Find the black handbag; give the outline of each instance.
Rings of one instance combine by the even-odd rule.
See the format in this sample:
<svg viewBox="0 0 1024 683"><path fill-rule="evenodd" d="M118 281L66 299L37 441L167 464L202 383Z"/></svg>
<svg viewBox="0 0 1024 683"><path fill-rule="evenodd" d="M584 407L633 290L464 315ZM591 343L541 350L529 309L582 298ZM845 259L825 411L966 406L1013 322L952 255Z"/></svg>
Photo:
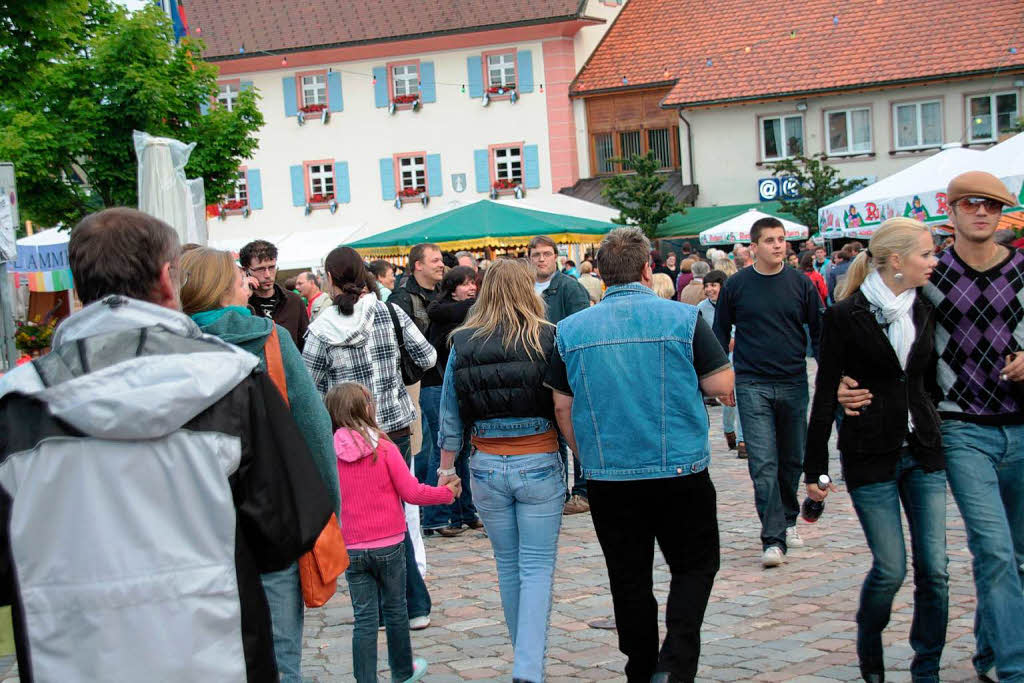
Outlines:
<svg viewBox="0 0 1024 683"><path fill-rule="evenodd" d="M414 384L420 381L427 370L422 368L415 363L410 356L407 350L404 335L396 313L392 304L388 302L385 302L389 312L394 328L397 343L399 350L399 365L404 385L409 386Z"/></svg>

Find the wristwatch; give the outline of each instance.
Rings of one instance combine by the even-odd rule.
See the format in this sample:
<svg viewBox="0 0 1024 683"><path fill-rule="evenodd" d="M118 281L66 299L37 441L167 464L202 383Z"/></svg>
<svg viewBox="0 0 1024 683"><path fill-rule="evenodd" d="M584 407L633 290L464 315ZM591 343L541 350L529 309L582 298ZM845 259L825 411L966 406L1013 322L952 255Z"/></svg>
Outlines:
<svg viewBox="0 0 1024 683"><path fill-rule="evenodd" d="M448 469L438 468L437 473L438 476L452 476L456 474L456 469L453 467Z"/></svg>

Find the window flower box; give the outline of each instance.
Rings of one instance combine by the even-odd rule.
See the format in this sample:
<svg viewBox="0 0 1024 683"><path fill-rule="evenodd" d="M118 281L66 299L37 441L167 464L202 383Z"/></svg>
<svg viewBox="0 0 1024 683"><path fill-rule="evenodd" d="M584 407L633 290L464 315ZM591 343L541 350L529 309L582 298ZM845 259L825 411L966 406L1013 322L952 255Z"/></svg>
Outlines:
<svg viewBox="0 0 1024 683"><path fill-rule="evenodd" d="M309 202L312 204L325 204L330 202L335 198L333 193L322 194L318 193L310 195Z"/></svg>
<svg viewBox="0 0 1024 683"><path fill-rule="evenodd" d="M338 204L333 193L313 193L308 199L304 209L304 214L308 216L315 209L327 208L333 215L338 209Z"/></svg>
<svg viewBox="0 0 1024 683"><path fill-rule="evenodd" d="M516 85L514 84L510 84L502 86L492 86L488 87L487 92L491 95L505 95L509 94L516 89Z"/></svg>
<svg viewBox="0 0 1024 683"><path fill-rule="evenodd" d="M320 104L310 104L299 107L297 115L297 121L300 126L304 125L308 117L320 118L322 124L326 124L330 118L330 112L327 104L322 103Z"/></svg>
<svg viewBox="0 0 1024 683"><path fill-rule="evenodd" d="M520 180L498 179L492 184L492 188L490 194L491 199L497 200L501 195L512 195L517 199L521 199L525 194L525 190Z"/></svg>
<svg viewBox="0 0 1024 683"><path fill-rule="evenodd" d="M244 217L248 218L250 214L250 210L247 199L234 199L227 200L218 205L214 205L216 209L215 215L221 220L226 220L228 215L239 214Z"/></svg>
<svg viewBox="0 0 1024 683"><path fill-rule="evenodd" d="M420 201L425 207L429 202L429 197L427 193L426 187L422 186L416 187L408 187L400 189L396 194L394 203L396 208L400 208L406 203Z"/></svg>
<svg viewBox="0 0 1024 683"><path fill-rule="evenodd" d="M312 114L317 114L322 111L327 109L327 104L310 104L302 107L301 111L307 115Z"/></svg>
<svg viewBox="0 0 1024 683"><path fill-rule="evenodd" d="M394 114L397 110L404 109L409 109L415 112L419 111L421 104L420 94L414 92L413 94L395 95L392 98L388 109L390 114Z"/></svg>

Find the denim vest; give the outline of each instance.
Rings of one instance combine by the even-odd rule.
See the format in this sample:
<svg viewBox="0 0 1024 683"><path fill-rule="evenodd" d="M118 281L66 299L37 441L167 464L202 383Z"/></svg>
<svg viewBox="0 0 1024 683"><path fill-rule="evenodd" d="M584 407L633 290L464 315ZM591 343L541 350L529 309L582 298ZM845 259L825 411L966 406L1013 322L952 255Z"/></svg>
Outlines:
<svg viewBox="0 0 1024 683"><path fill-rule="evenodd" d="M710 461L709 423L693 362L692 344L698 315L695 307L657 297L649 288L637 283L609 287L600 303L568 317L557 325L556 345L565 363L574 398L571 416L586 478L601 480L634 480L682 476L706 470Z"/></svg>

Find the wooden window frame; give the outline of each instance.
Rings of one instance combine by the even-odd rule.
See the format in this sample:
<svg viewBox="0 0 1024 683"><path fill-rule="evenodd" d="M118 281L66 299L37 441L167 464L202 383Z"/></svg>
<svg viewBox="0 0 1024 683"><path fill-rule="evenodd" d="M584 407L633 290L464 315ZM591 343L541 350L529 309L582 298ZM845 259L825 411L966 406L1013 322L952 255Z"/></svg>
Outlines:
<svg viewBox="0 0 1024 683"><path fill-rule="evenodd" d="M333 192L333 199L337 200L337 193L338 189L334 166L335 160L331 157L330 159L310 160L303 162L304 180L304 191L307 204L311 204L313 208L325 208L329 206L330 201L313 203L312 200L312 193L310 169L312 165L327 165L330 169L334 187Z"/></svg>
<svg viewBox="0 0 1024 683"><path fill-rule="evenodd" d="M503 55L512 55L513 60L515 89L518 91L520 86L518 64L518 54L516 49L512 48L485 51L481 54L483 91L488 94L491 101L509 99L512 93L508 90L503 94L491 93L488 92L491 87L489 77L488 58L492 56Z"/></svg>
<svg viewBox="0 0 1024 683"><path fill-rule="evenodd" d="M428 155L426 151L417 151L415 152L398 153L393 155L393 170L396 193L403 203L414 201L419 201L418 196L404 196L401 180L401 170L400 163L401 159L407 158L422 157L423 161L424 184L423 185L424 190L429 196L430 190L429 177L427 165L427 157Z"/></svg>
<svg viewBox="0 0 1024 683"><path fill-rule="evenodd" d="M324 83L325 93L325 100L323 104L329 109L330 107L330 89L328 79L328 69L315 70L296 72L295 77L297 96L297 110L302 111L305 106L302 78L309 76L323 75L325 79Z"/></svg>
<svg viewBox="0 0 1024 683"><path fill-rule="evenodd" d="M672 166L658 169L660 171L672 171L680 169L680 150L678 125L662 125L634 126L610 129L604 129L592 131L589 136L589 152L591 168L593 177L607 177L629 172L620 170L609 172L603 172L598 169L596 150L595 137L599 135L611 135L613 146L613 158L621 157L622 151L619 137L621 133L639 131L641 135L642 156L649 152L649 142L647 132L653 130L667 129L669 133L672 159Z"/></svg>

